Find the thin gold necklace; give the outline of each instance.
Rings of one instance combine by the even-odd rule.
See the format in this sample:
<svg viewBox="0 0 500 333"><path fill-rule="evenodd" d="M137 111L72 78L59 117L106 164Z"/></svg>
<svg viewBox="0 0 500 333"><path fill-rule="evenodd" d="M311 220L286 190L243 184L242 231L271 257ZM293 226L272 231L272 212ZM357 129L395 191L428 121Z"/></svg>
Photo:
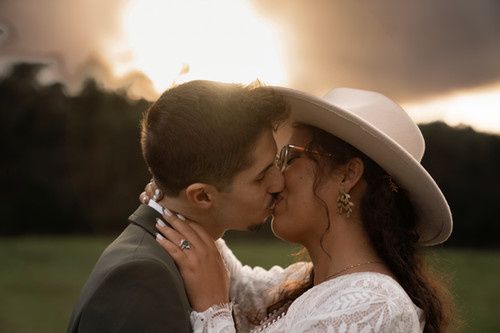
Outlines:
<svg viewBox="0 0 500 333"><path fill-rule="evenodd" d="M375 260L371 261L356 264L348 266L337 272L331 275L328 276L323 280L326 281L336 277L345 272L351 269L352 269L365 265L375 263L381 263L381 261Z"/></svg>

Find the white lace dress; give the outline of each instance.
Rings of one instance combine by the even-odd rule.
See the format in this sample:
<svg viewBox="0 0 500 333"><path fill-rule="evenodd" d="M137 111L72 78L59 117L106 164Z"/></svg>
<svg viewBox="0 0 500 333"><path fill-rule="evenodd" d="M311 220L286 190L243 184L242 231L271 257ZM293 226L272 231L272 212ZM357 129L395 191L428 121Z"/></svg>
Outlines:
<svg viewBox="0 0 500 333"><path fill-rule="evenodd" d="M191 321L194 332L237 332L233 316L237 323L238 331L277 332L389 332L423 332L424 324L422 310L415 306L407 294L395 280L384 274L369 272L347 274L324 282L311 288L291 303L286 313L277 314L273 320L259 326L252 326L248 318L265 321L266 308L276 300L277 286L286 281L303 279L307 273L311 263L296 263L284 269L276 266L268 270L256 267L243 266L227 247L223 240L217 240L218 247L225 261L231 277L230 299L233 305L215 306L203 312L192 312Z"/></svg>

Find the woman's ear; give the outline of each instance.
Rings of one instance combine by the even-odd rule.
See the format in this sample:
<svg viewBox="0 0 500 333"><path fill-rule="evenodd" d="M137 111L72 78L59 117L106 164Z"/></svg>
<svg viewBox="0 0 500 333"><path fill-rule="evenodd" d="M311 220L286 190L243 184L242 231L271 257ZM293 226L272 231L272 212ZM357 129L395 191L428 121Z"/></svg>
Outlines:
<svg viewBox="0 0 500 333"><path fill-rule="evenodd" d="M195 206L201 209L208 209L213 206L214 192L213 192L215 188L211 185L203 183L195 183L190 185L186 188L185 193L188 201Z"/></svg>
<svg viewBox="0 0 500 333"><path fill-rule="evenodd" d="M364 162L360 158L356 157L357 158L353 158L347 162L344 168L344 178L342 182L344 186L344 191L348 193L356 186L362 177L364 172Z"/></svg>

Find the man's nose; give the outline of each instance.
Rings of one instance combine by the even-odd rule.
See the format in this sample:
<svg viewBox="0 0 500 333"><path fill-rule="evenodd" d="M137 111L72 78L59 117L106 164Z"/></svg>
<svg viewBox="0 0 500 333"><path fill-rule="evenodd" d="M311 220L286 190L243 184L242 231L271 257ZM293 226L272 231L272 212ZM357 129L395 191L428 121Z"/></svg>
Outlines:
<svg viewBox="0 0 500 333"><path fill-rule="evenodd" d="M278 168L278 167L274 166L269 170L270 174L269 177L269 181L268 192L271 193L275 193L282 192L284 188L284 179L283 175Z"/></svg>

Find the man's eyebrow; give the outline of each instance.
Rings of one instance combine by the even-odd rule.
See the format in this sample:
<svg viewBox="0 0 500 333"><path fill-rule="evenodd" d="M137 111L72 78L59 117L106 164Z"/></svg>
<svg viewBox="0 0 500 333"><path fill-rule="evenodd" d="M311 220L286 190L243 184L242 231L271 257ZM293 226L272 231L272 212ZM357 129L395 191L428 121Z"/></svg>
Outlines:
<svg viewBox="0 0 500 333"><path fill-rule="evenodd" d="M257 176L257 178L258 178L264 175L270 168L274 166L274 161L272 162L263 169Z"/></svg>

